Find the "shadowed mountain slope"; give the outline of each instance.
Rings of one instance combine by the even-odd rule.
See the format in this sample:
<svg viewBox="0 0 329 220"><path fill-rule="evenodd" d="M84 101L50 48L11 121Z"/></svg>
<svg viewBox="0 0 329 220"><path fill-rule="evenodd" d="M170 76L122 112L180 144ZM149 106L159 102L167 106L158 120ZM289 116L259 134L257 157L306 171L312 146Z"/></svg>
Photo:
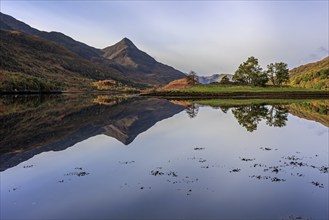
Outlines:
<svg viewBox="0 0 329 220"><path fill-rule="evenodd" d="M33 39L39 38L45 41L53 43L60 47L63 47L81 59L83 64L89 61L87 69L95 69L96 73L83 74L86 78L94 80L115 79L129 85L141 86L140 84L152 86L165 84L175 79L183 78L185 75L179 71L169 66L160 63L156 61L150 56L144 52L140 51L131 41L125 38L118 43L103 50L97 49L75 40L65 34L57 32L50 32L40 31L10 16L0 12L0 29L3 31L14 31L24 33L26 38ZM40 49L39 53L43 60L39 60L35 57L29 56L31 51L25 50L25 52L29 57L28 62L35 63L39 61L48 61L54 58L49 55L46 57L42 55L44 51ZM22 59L15 60L18 56L11 58L12 54L0 51L3 59L15 61L12 66L22 63ZM14 51L19 47L24 48L23 41L16 45L14 41L6 45L8 51ZM65 62L69 68L77 68L76 62L70 63L66 58ZM22 66L23 74L27 70ZM41 48L34 47L33 49L37 50ZM22 77L27 77L19 75L17 78ZM62 60L56 58L57 62ZM33 51L36 55L38 51ZM32 43L26 42L30 45ZM52 47L57 47L53 45Z"/></svg>
<svg viewBox="0 0 329 220"><path fill-rule="evenodd" d="M0 28L3 30L14 30L29 34L38 36L43 38L57 43L65 47L69 50L75 53L84 58L89 59L96 57L102 57L102 51L75 40L70 37L58 32L50 32L40 31L16 19L11 16L4 14L0 12Z"/></svg>
<svg viewBox="0 0 329 220"><path fill-rule="evenodd" d="M115 79L121 76L121 73L115 70L105 69L85 59L70 51L65 47L53 42L37 36L31 35L16 31L8 31L0 30L0 79L1 77L0 87L0 91L52 91L56 90L87 89L91 87L91 82L96 80L111 79Z"/></svg>

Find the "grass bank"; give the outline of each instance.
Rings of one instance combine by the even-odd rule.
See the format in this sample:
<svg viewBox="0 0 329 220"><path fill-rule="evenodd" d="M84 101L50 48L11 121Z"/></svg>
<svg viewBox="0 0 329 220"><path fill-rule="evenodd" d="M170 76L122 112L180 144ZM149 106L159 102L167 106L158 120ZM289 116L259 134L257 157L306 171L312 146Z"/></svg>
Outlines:
<svg viewBox="0 0 329 220"><path fill-rule="evenodd" d="M271 86L263 87L241 86L228 86L213 84L208 84L204 85L196 85L192 87L186 89L166 91L152 91L141 95L146 96L152 96L175 97L189 97L193 98L197 97L202 98L228 98L230 99L235 98L240 99L249 98L247 99L254 98L256 99L261 98L278 98L285 99L290 98L294 99L299 98L305 99L306 98L329 98L329 91L316 89L310 89L290 87L275 87Z"/></svg>

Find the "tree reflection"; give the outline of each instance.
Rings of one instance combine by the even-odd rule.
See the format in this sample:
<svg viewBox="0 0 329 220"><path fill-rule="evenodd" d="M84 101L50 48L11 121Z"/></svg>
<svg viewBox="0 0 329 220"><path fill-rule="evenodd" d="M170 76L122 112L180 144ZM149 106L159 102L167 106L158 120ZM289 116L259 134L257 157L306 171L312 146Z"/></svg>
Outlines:
<svg viewBox="0 0 329 220"><path fill-rule="evenodd" d="M224 106L220 106L222 107L219 107L223 113L227 113L230 108L231 107Z"/></svg>
<svg viewBox="0 0 329 220"><path fill-rule="evenodd" d="M199 110L199 106L197 104L193 103L187 106L185 112L186 110L186 112L190 118L193 118L197 116Z"/></svg>
<svg viewBox="0 0 329 220"><path fill-rule="evenodd" d="M244 127L250 132L251 132L257 129L258 124L262 119L263 118L267 116L268 110L265 106L255 105L252 105L248 106L243 106L232 109L232 112L234 116L238 121L238 123Z"/></svg>
<svg viewBox="0 0 329 220"><path fill-rule="evenodd" d="M278 106L271 106L266 117L266 124L270 126L279 127L284 127L286 124L288 114L288 110L287 109L277 105Z"/></svg>
<svg viewBox="0 0 329 220"><path fill-rule="evenodd" d="M265 120L267 125L277 127L282 127L286 125L286 123L288 115L288 110L283 107L279 106L271 106L269 109L267 106L263 105L249 105L251 106L246 106L236 107L232 109L232 112L234 116L238 121L238 123L247 129L247 131L252 132L256 130L258 125L260 121Z"/></svg>

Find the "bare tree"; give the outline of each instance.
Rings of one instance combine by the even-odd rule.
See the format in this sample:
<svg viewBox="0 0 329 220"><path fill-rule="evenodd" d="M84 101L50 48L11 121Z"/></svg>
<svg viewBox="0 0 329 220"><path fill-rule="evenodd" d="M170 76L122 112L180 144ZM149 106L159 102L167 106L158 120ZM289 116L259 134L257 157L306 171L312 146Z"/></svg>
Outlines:
<svg viewBox="0 0 329 220"><path fill-rule="evenodd" d="M199 78L195 72L194 71L190 71L190 72L187 76L188 83L191 85L195 85L198 84L198 78Z"/></svg>

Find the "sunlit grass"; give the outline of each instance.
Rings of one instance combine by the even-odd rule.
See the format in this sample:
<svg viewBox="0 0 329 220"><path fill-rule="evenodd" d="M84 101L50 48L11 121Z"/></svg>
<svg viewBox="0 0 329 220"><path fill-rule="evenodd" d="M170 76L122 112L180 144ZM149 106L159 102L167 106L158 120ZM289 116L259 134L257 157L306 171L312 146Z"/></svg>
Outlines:
<svg viewBox="0 0 329 220"><path fill-rule="evenodd" d="M324 90L314 89L310 89L291 87L274 87L270 86L264 87L241 86L229 86L214 84L204 84L206 85L199 84L201 85L196 85L192 87L186 89L178 90L181 92L190 92L211 93L223 93L244 92L302 92L309 91L307 92L316 91L322 91Z"/></svg>

